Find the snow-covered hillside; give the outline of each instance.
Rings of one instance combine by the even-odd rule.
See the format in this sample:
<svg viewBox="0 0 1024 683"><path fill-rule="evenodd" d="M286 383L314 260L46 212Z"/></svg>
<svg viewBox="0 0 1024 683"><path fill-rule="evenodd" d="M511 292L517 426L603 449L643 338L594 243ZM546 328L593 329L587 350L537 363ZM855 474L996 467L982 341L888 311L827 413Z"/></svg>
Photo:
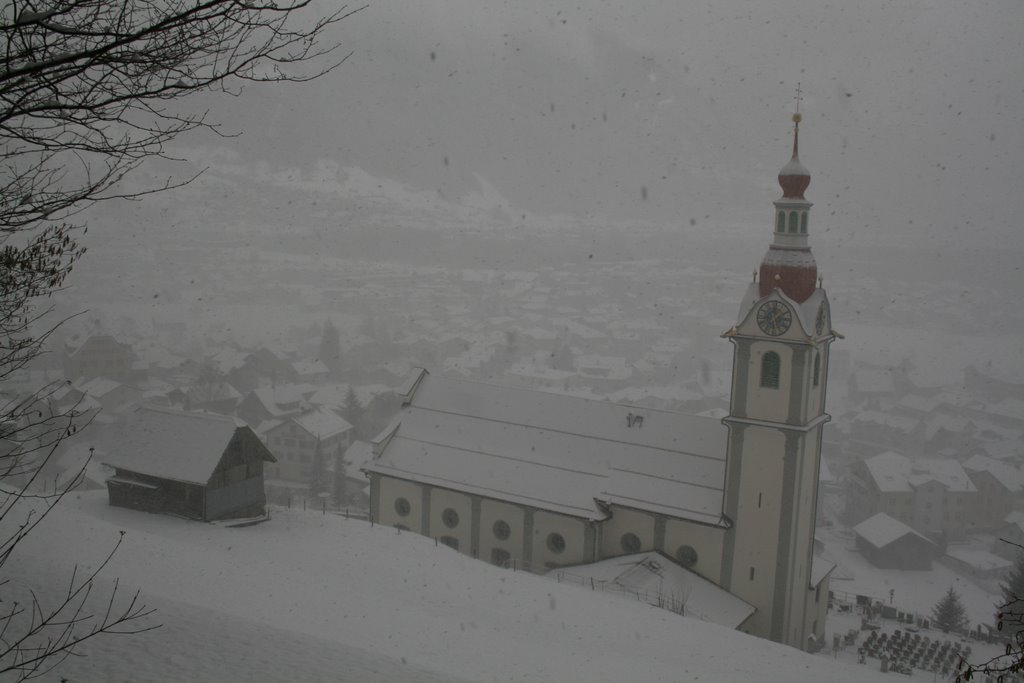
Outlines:
<svg viewBox="0 0 1024 683"><path fill-rule="evenodd" d="M251 527L229 528L108 507L105 491L82 493L60 505L19 550L10 567L18 586L33 586L52 597L69 576L74 560L87 564L99 561L125 529L125 542L104 577L120 579L122 591L139 588L163 627L140 635L104 637L81 649L88 657L69 659L58 672L70 681L477 681L779 681L812 680L849 681L886 680L875 670L801 652L622 598L494 567L470 559L422 537L335 516L275 509L272 521Z"/></svg>

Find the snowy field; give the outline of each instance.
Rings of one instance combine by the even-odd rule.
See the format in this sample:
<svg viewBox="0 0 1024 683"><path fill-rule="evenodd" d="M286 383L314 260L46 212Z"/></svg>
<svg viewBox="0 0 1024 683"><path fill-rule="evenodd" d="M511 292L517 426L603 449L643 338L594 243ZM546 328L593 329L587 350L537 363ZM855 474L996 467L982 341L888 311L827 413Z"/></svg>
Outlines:
<svg viewBox="0 0 1024 683"><path fill-rule="evenodd" d="M9 566L15 591L31 587L52 598L69 576L75 559L84 565L99 562L124 529L125 542L104 575L109 581L118 576L123 592L139 588L161 627L141 635L104 637L82 648L84 656L68 659L58 673L69 681L411 681L696 681L884 680L874 668L807 654L626 599L497 568L470 559L422 537L335 516L276 509L270 522L246 528L229 528L109 507L104 491L83 493L62 503L27 540Z"/></svg>

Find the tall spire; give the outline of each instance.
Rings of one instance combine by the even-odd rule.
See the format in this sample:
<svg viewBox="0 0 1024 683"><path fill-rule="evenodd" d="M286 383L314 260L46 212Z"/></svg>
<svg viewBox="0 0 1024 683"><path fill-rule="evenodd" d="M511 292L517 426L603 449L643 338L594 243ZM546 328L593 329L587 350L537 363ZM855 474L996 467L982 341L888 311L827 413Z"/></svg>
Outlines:
<svg viewBox="0 0 1024 683"><path fill-rule="evenodd" d="M761 296L765 296L777 287L791 298L799 302L804 301L814 292L817 274L816 264L807 242L809 210L813 204L805 199L804 193L810 183L810 173L799 160L799 127L802 117L799 110L802 92L798 83L796 95L796 110L792 117L794 124L792 158L779 170L778 181L783 191L783 196L775 202L775 229L772 242L761 264L759 282Z"/></svg>
<svg viewBox="0 0 1024 683"><path fill-rule="evenodd" d="M810 174L800 161L798 152L799 138L799 125L802 120L802 116L799 109L802 98L802 91L798 82L796 93L796 109L792 117L794 125L792 158L779 172L778 181L783 190L783 198L804 199L804 192L810 184Z"/></svg>

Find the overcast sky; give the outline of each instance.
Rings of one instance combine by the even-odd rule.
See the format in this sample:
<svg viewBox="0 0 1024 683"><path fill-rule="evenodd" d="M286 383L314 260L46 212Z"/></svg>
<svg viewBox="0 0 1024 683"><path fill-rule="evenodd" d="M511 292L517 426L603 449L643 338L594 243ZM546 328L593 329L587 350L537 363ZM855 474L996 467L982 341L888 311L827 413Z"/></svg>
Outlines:
<svg viewBox="0 0 1024 683"><path fill-rule="evenodd" d="M1024 5L1018 0L972 2L775 0L756 4L743 0L568 3L557 0L434 0L425 3L373 0L367 9L343 23L340 35L354 54L343 68L309 86L249 89L242 98L213 101L213 115L246 134L228 143L247 161L308 168L324 159L401 181L454 202L488 187L509 212L568 213L601 220L679 222L738 209L771 211L765 203L775 198L774 174L787 158L796 83L804 89L801 157L814 175L808 197L816 204L815 224L870 243L925 238L945 244L1022 245L1020 180L1024 175Z"/></svg>

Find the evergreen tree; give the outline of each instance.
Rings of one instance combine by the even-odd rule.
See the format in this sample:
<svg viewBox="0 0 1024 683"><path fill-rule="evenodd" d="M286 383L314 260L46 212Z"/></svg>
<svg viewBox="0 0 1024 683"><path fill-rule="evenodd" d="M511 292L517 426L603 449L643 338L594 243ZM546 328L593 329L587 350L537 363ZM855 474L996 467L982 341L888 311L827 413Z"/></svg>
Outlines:
<svg viewBox="0 0 1024 683"><path fill-rule="evenodd" d="M967 626L968 620L965 608L959 596L951 586L946 594L936 605L933 609L933 624L945 633L961 630Z"/></svg>
<svg viewBox="0 0 1024 683"><path fill-rule="evenodd" d="M366 409L359 400L354 388L350 384L346 396L343 417L354 427L354 434L355 438L360 438L362 434L362 428Z"/></svg>

